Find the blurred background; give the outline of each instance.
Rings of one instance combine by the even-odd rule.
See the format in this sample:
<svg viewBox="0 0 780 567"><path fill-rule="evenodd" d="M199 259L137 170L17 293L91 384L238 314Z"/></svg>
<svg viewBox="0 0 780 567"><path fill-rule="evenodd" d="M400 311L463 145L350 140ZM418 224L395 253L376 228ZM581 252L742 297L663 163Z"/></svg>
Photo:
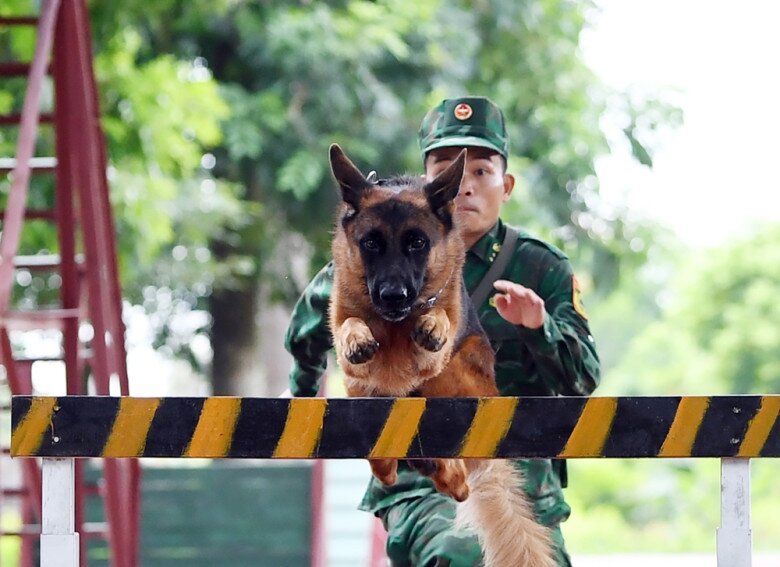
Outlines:
<svg viewBox="0 0 780 567"><path fill-rule="evenodd" d="M385 174L422 171L415 135L424 112L443 98L464 94L487 95L505 109L511 137L510 169L520 181L503 218L556 244L569 255L580 280L603 365L603 379L596 395L675 395L780 392L780 179L774 171L780 128L778 5L770 0L716 2L517 0L382 0L372 1L124 0L120 2L88 2L118 244L132 396L277 396L286 389L290 360L282 345L290 309L308 280L327 260L336 194L327 169L327 146L337 141L363 169ZM157 462L144 462L144 521L141 544L145 565L196 565L198 540L220 547L226 565L307 565L312 513L311 463ZM672 553L714 564L715 530L719 523L719 464L717 460L584 460L570 463L568 498L575 512L562 529L577 565L605 564L604 555L625 562L624 553ZM363 461L330 461L323 470L327 566L368 565L372 551L373 519L355 510L369 473ZM753 544L759 555L780 566L778 462L766 459L753 461ZM35 35L15 29L0 34L3 58L30 59ZM44 303L50 283L21 273L14 298L20 306ZM31 355L58 349L56 335L14 335L14 348ZM50 377L63 371L55 362L36 367L32 381L38 393L60 393ZM29 255L55 246L43 230L25 231L20 249ZM23 86L7 81L0 84L0 113L17 107ZM38 11L31 0L1 0L0 15ZM2 562L13 565L16 542L2 538ZM15 138L0 133L0 155L14 155ZM2 508L4 526L20 522L13 506ZM328 392L339 396L339 378L332 364ZM13 478L13 465L6 462L2 479ZM11 183L0 180L3 201Z"/></svg>

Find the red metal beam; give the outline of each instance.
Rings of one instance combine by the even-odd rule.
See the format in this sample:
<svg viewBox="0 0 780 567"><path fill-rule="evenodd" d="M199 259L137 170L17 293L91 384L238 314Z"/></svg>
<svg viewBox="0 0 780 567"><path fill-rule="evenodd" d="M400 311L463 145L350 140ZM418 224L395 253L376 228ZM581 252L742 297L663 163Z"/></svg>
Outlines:
<svg viewBox="0 0 780 567"><path fill-rule="evenodd" d="M0 353L5 367L8 384L12 392L32 395L31 362L27 364L17 364L13 362L13 354L10 339L6 328L0 327ZM37 520L41 520L41 503L42 491L40 467L35 459L24 459L21 464L22 474L22 481L24 488L24 499L25 505L30 512L35 514Z"/></svg>
<svg viewBox="0 0 780 567"><path fill-rule="evenodd" d="M21 120L21 114L17 114L12 114L0 115L0 126L12 126L20 124ZM41 124L51 124L53 121L53 114L49 113L39 115L39 120Z"/></svg>
<svg viewBox="0 0 780 567"><path fill-rule="evenodd" d="M325 532L325 511L324 507L325 483L325 462L322 460L317 460L313 466L311 482L311 539L310 543L311 557L311 567L326 567L327 563L327 554Z"/></svg>
<svg viewBox="0 0 780 567"><path fill-rule="evenodd" d="M89 135L92 115L85 107L86 95L82 76L84 72L83 49L79 44L83 41L74 12L76 3L72 0L63 0L56 28L55 43L57 47L53 57L53 70L55 86L55 129L58 164L55 197L55 212L58 223L58 232L61 248L63 279L62 301L72 305L78 305L78 282L72 268L75 245L76 218L73 203L78 194L81 214L88 200L98 196L79 192L79 186L88 182L84 175L78 176L80 171L88 170L93 164L83 164L93 151ZM92 312L101 299L100 288L95 286L93 273L99 260L92 251L93 245L85 233L85 274L91 303L88 310L95 334L94 351L96 362L92 368L97 394L108 394L106 371L99 337L101 329ZM75 326L63 327L63 346L66 368L66 389L81 394L78 354L77 320ZM114 482L106 467L103 472L106 483L104 495L108 525L108 537L113 566L125 567L116 552L117 538L117 523ZM83 491L78 491L75 496L75 524L81 528L83 521ZM80 540L80 564L86 564L86 542ZM84 226L91 224L92 219L82 218ZM88 63L91 70L91 59Z"/></svg>
<svg viewBox="0 0 780 567"><path fill-rule="evenodd" d="M24 218L27 219L49 220L53 221L56 217L54 210L28 209L24 210ZM5 215L5 211L0 211L0 214Z"/></svg>
<svg viewBox="0 0 780 567"><path fill-rule="evenodd" d="M39 18L36 16L21 16L11 17L5 16L7 17L0 17L0 26L34 26L38 24Z"/></svg>
<svg viewBox="0 0 780 567"><path fill-rule="evenodd" d="M27 165L30 172L51 172L55 171L57 164L56 158L45 156L41 157L34 157L30 159ZM11 158L0 158L0 173L9 173L14 172L19 166L18 160Z"/></svg>
<svg viewBox="0 0 780 567"><path fill-rule="evenodd" d="M17 163L13 173L12 187L9 195L0 244L0 313L4 313L8 308L13 280L13 258L17 253L24 213L30 174L29 162L33 155L40 112L40 102L43 80L46 73L53 40L55 22L60 4L59 0L50 0L44 4L38 29L35 51L31 66L24 100L16 152Z"/></svg>
<svg viewBox="0 0 780 567"><path fill-rule="evenodd" d="M33 312L20 315L37 327L56 318L63 332L63 349L66 372L66 390L68 394L83 394L82 374L87 361L79 349L78 329L80 320L89 320L94 330L89 362L98 395L108 395L111 376L118 375L121 395L129 395L125 345L125 331L121 316L122 297L118 277L115 233L108 192L106 146L99 120L98 94L93 72L89 17L84 0L49 0L43 3L40 18L0 18L0 25L39 25L35 54L31 63L13 62L0 65L0 75L28 77L27 88L22 113L0 116L0 125L20 126L15 161L0 163L0 170L12 173L13 181L3 220L0 256L0 351L12 382L18 369L12 355L6 327L20 318L9 312L15 257L18 251L23 220L33 218L56 219L60 251L61 308L47 313ZM137 459L104 462L104 500L108 525L107 530L113 567L133 567L138 564L138 548L140 517L140 466ZM25 211L31 172L56 171L54 211ZM55 123L57 159L44 163L33 156L38 125L43 121ZM45 75L50 71L54 74L55 106L53 114L40 115L41 90ZM83 469L76 466L76 523L83 528ZM25 472L26 483L40 477L35 460L29 460L30 470ZM25 489L28 498L40 503L40 486ZM76 260L77 242L83 243L83 267ZM86 563L86 545L80 551L82 564Z"/></svg>
<svg viewBox="0 0 780 567"><path fill-rule="evenodd" d="M90 321L94 330L91 367L97 394L110 395L110 378L115 373L119 378L121 395L129 395L123 323L121 317L122 300L118 280L115 234L110 207L105 144L99 119L100 113L96 85L93 73L89 18L83 0L63 0L56 41L58 48L54 61L55 82L62 84L55 107L56 124L62 169L60 181L78 198L80 223L86 268L83 277L89 291L87 298ZM140 470L137 461L105 460L104 465L105 490L104 499L113 567L131 567L137 564L140 507L138 502ZM61 199L57 208L61 219L67 221L72 213L62 208L65 203ZM73 294L69 300L77 301L75 284L69 289ZM68 54L58 58L57 54Z"/></svg>
<svg viewBox="0 0 780 567"><path fill-rule="evenodd" d="M23 62L0 62L0 77L10 78L17 77L28 77L30 73L31 63ZM44 69L44 74L49 74L51 70L47 65Z"/></svg>

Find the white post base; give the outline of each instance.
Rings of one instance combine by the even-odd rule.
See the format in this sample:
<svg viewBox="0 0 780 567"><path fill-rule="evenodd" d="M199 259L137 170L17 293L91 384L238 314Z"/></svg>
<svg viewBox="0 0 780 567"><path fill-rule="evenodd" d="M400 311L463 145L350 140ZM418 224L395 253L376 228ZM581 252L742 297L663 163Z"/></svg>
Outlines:
<svg viewBox="0 0 780 567"><path fill-rule="evenodd" d="M75 459L43 458L42 467L42 528L40 545L41 567L79 567L79 534L75 532Z"/></svg>
<svg viewBox="0 0 780 567"><path fill-rule="evenodd" d="M40 542L41 563L41 567L53 567L57 566L68 567L77 567L79 563L79 533L64 535L42 534Z"/></svg>
<svg viewBox="0 0 780 567"><path fill-rule="evenodd" d="M721 461L721 527L717 529L716 535L717 543L717 567L752 567L752 535L750 525L750 459L724 458Z"/></svg>

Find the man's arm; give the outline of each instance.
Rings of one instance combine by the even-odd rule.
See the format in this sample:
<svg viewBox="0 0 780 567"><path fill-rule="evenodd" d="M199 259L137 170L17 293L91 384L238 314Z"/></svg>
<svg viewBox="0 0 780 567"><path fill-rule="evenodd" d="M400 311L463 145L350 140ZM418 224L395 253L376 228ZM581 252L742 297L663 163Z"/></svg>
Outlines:
<svg viewBox="0 0 780 567"><path fill-rule="evenodd" d="M290 374L290 390L293 396L317 396L321 378L326 369L328 352L332 347L332 339L328 324L328 309L333 281L333 266L330 262L318 273L305 289L295 306L285 338L285 348L293 357L293 364Z"/></svg>
<svg viewBox="0 0 780 567"><path fill-rule="evenodd" d="M496 296L496 307L503 318L517 326L520 339L527 345L536 365L540 377L554 393L566 395L590 395L600 381L600 364L594 341L579 296L579 290L569 262L564 258L557 258L546 267L539 289L535 290L513 282L499 280L494 285L501 293Z"/></svg>

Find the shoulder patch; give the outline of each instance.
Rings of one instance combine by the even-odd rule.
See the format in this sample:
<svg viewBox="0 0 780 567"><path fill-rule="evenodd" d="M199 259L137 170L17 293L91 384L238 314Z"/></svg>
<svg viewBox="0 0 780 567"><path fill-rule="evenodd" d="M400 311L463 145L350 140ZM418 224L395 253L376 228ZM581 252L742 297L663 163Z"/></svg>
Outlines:
<svg viewBox="0 0 780 567"><path fill-rule="evenodd" d="M588 316L586 312L582 303L581 294L581 289L578 281L576 276L572 274L572 301L575 311L582 317L586 320L588 320Z"/></svg>

